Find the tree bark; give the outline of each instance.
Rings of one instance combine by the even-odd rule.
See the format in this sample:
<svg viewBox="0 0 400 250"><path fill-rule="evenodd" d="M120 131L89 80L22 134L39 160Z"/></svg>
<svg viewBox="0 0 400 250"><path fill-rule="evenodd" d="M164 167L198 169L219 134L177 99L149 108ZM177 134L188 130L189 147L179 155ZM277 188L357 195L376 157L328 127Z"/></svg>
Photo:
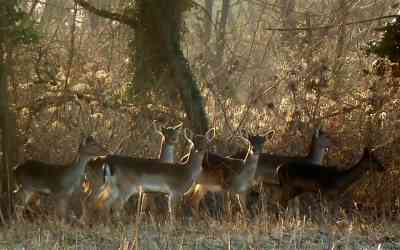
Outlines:
<svg viewBox="0 0 400 250"><path fill-rule="evenodd" d="M68 11L66 11L66 1L62 0L47 0L45 3L41 19L41 25L51 23L54 19L58 20L62 20L68 13Z"/></svg>
<svg viewBox="0 0 400 250"><path fill-rule="evenodd" d="M217 67L221 65L223 61L224 52L225 48L225 41L226 29L230 8L230 0L223 0L222 5L221 17L219 23L218 27L218 31L216 41L216 50L215 65L213 66Z"/></svg>
<svg viewBox="0 0 400 250"><path fill-rule="evenodd" d="M198 85L190 69L189 64L183 54L182 49L180 44L183 19L182 15L186 8L187 1L158 1L142 0L137 2L137 19L140 24L135 28L135 66L134 84L145 89L148 87L149 82L153 82L170 92L171 95L177 92L183 105L189 124L195 133L204 133L208 128L208 120L200 90Z"/></svg>
<svg viewBox="0 0 400 250"><path fill-rule="evenodd" d="M16 117L14 113L10 108L8 92L8 77L7 77L9 70L7 67L7 59L10 55L12 50L12 44L7 40L11 37L5 32L0 32L0 123L0 127L2 134L2 159L0 171L0 206L1 214L6 220L9 219L13 216L14 205L13 207L12 191L14 188L14 183L12 171L13 166L16 164L17 157L16 142ZM15 13L15 1L0 1L0 28L3 30L9 29L14 25L12 17Z"/></svg>
<svg viewBox="0 0 400 250"><path fill-rule="evenodd" d="M332 72L333 70L334 87L336 98L339 98L339 94L343 87L342 75L343 59L343 53L345 48L346 42L346 28L343 24L347 21L349 14L349 7L346 0L338 0L338 11L339 9L338 18L339 26L337 36L334 62Z"/></svg>
<svg viewBox="0 0 400 250"><path fill-rule="evenodd" d="M283 28L289 29L293 28L296 28L296 20L294 15L295 5L295 0L280 0L281 6L281 17ZM290 45L293 41L293 37L296 33L292 31L287 31L283 33L282 34L282 42L284 42Z"/></svg>
<svg viewBox="0 0 400 250"><path fill-rule="evenodd" d="M104 19L90 12L88 16L91 29L94 32L96 32L98 28L99 27L103 26L105 24ZM101 9L105 10L109 10L111 7L111 2L107 0L90 0L90 2Z"/></svg>
<svg viewBox="0 0 400 250"><path fill-rule="evenodd" d="M135 1L134 7L129 10L130 15L125 15L98 9L87 2L83 0L74 0L80 5L87 10L97 15L123 23L134 29L134 40L130 43L132 50L131 56L134 68L133 70L132 85L128 88L132 91L131 96L161 88L169 92L170 96L174 96L178 93L189 123L195 133L204 133L208 128L208 117L205 111L203 100L199 87L191 71L188 63L183 54L180 44L183 19L183 12L191 8L192 2L187 0L168 1L150 0L141 0Z"/></svg>
<svg viewBox="0 0 400 250"><path fill-rule="evenodd" d="M213 10L214 0L205 0L205 8L206 12L204 16L204 38L204 44L208 44L211 38L213 21Z"/></svg>

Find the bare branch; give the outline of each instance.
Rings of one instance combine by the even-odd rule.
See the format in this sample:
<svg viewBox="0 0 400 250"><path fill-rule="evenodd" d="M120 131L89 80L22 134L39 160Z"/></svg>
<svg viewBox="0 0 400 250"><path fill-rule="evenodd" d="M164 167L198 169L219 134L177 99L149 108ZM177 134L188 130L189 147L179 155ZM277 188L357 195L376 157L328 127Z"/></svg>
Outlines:
<svg viewBox="0 0 400 250"><path fill-rule="evenodd" d="M264 28L264 30L277 31L305 31L312 30L329 29L341 26L348 26L357 24L368 23L384 19L393 18L399 18L400 16L400 15L386 15L388 16L383 16L374 18L356 21L344 23L345 24L338 24L321 26L302 28L274 28L268 27Z"/></svg>
<svg viewBox="0 0 400 250"><path fill-rule="evenodd" d="M136 28L137 24L136 20L128 16L113 12L108 11L103 9L99 9L90 4L84 0L75 0L76 4L77 2L81 7L90 12L98 16L116 21L127 25L132 28Z"/></svg>

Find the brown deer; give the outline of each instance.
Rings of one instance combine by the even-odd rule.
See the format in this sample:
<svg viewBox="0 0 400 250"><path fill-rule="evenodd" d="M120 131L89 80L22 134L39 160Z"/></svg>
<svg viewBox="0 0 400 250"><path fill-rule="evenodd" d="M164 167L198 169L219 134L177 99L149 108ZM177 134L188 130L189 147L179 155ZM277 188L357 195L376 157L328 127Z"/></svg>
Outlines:
<svg viewBox="0 0 400 250"><path fill-rule="evenodd" d="M262 185L265 190L270 190L268 200L275 199L272 197L280 197L281 189L279 185L279 180L277 174L277 168L281 165L285 163L293 161L302 162L308 162L318 164L322 164L325 155L328 148L332 143L332 139L323 131L318 127L314 132L311 143L310 148L309 154L306 156L289 156L279 155L268 153L261 153L259 157L257 169L255 174L255 178L254 184ZM232 157L239 158L243 157L244 153L245 152L240 152ZM267 134L270 139L273 135L273 130ZM257 191L252 194L258 193ZM277 193L274 195L275 191Z"/></svg>
<svg viewBox="0 0 400 250"><path fill-rule="evenodd" d="M361 159L352 167L346 170L341 170L336 167L328 167L312 163L292 161L284 164L278 168L278 178L282 189L281 202L282 206L286 207L289 200L305 192L321 192L322 195L331 196L341 194L349 188L354 182L358 180L370 169L375 169L381 172L384 170L382 163L372 154L368 148L365 148Z"/></svg>
<svg viewBox="0 0 400 250"><path fill-rule="evenodd" d="M249 136L249 140L239 137L249 142L249 149L245 154L247 155L242 159L224 157L215 153L207 153L205 158L203 161L203 171L197 181L197 183L193 193L190 198L191 207L193 208L198 215L200 202L208 192L224 192L233 193L237 197L242 214L245 214L246 196L247 191L251 186L253 182L257 167L259 156L266 139L265 136L255 135L257 136ZM253 147L254 153L250 148L251 145Z"/></svg>
<svg viewBox="0 0 400 250"><path fill-rule="evenodd" d="M319 129L316 129L313 135L310 147L310 150L308 155L304 157L296 156L288 156L276 155L268 153L261 153L259 158L257 172L256 170L255 179L256 183L262 183L268 185L279 185L279 181L276 174L276 171L279 166L285 163L294 161L298 162L301 161L308 162L316 164L322 164L327 148L332 144L332 140L326 133Z"/></svg>
<svg viewBox="0 0 400 250"><path fill-rule="evenodd" d="M177 143L178 139L179 132L183 124L181 123L175 126L158 128L155 122L153 123L156 133L158 133L161 137L161 143L159 157L160 161L168 163L174 163L176 162L175 153L175 144Z"/></svg>
<svg viewBox="0 0 400 250"><path fill-rule="evenodd" d="M35 160L29 160L19 165L15 169L15 175L18 188L15 192L22 190L24 194L24 207L28 207L37 195L42 194L51 195L57 197L57 210L62 218L66 218L66 214L68 202L74 192L80 188L83 178L86 166L89 160L94 157L99 155L103 155L108 152L90 136L82 141L79 146L77 159L73 164L63 165L53 164Z"/></svg>
<svg viewBox="0 0 400 250"><path fill-rule="evenodd" d="M172 163L176 163L175 150L175 144L177 143L180 130L183 124L181 123L175 126L165 127L164 126L158 127L155 120L153 123L154 130L161 136L161 141L159 157L159 162ZM146 193L143 198L142 207L143 210L149 209L154 212L160 208L161 208L163 204L166 204L166 199L163 198L164 194L150 193Z"/></svg>
<svg viewBox="0 0 400 250"><path fill-rule="evenodd" d="M175 205L194 184L202 172L202 163L204 156L209 144L213 138L215 133L215 129L211 129L203 136L198 134L195 144L188 138L185 131L184 135L190 146L190 154L188 160L184 163L166 163L156 159L135 158L126 156L110 155L106 158L104 164L107 183L104 184L96 202L96 207L101 210L105 208L110 209L117 200L117 209L122 207L125 202L135 193L139 193L139 201L141 201L141 193L156 192L168 194L168 204L171 220L175 219Z"/></svg>

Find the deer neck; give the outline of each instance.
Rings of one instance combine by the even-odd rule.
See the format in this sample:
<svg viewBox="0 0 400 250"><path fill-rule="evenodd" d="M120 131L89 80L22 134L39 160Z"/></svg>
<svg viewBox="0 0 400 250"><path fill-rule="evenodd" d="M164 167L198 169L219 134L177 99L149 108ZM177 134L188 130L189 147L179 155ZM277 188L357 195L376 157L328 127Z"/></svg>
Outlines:
<svg viewBox="0 0 400 250"><path fill-rule="evenodd" d="M81 180L81 178L84 174L86 166L91 157L87 155L79 155L77 161L69 168L68 168L66 173L62 181L64 186L69 187L70 187L69 193L70 192L72 192L79 184Z"/></svg>
<svg viewBox="0 0 400 250"><path fill-rule="evenodd" d="M255 177L258 165L259 159L260 154L258 153L254 153L249 155L247 160L246 161L246 168L249 169L250 175L251 175L250 178L253 179L253 183Z"/></svg>
<svg viewBox="0 0 400 250"><path fill-rule="evenodd" d="M190 153L189 159L187 165L188 163L188 171L190 171L192 179L195 180L201 174L203 161L205 153L205 150L199 150L201 151L196 150L192 150Z"/></svg>
<svg viewBox="0 0 400 250"><path fill-rule="evenodd" d="M314 142L311 146L311 149L309 154L307 158L313 163L316 164L322 164L326 151L326 149L325 148L321 148L318 144Z"/></svg>
<svg viewBox="0 0 400 250"><path fill-rule="evenodd" d="M240 173L240 174L234 177L231 184L230 189L235 192L243 192L249 189L249 187L253 184L258 162L259 154L256 154L250 153L247 158L245 162L245 165L243 169Z"/></svg>
<svg viewBox="0 0 400 250"><path fill-rule="evenodd" d="M170 163L174 163L175 161L175 149L174 145L165 143L166 142L162 142L160 154L160 160L163 162Z"/></svg>
<svg viewBox="0 0 400 250"><path fill-rule="evenodd" d="M351 168L347 170L343 171L344 172L340 174L336 184L339 189L343 191L347 189L349 187L356 181L360 179L367 171L369 167L369 162L366 161L368 160L361 159L360 161Z"/></svg>

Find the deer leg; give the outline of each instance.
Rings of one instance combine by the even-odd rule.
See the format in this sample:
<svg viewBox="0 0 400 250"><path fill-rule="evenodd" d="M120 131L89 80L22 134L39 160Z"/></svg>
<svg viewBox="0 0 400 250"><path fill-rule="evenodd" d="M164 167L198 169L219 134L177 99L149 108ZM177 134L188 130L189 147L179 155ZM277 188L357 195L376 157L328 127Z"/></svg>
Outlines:
<svg viewBox="0 0 400 250"><path fill-rule="evenodd" d="M30 204L34 196L34 192L26 191L24 191L24 206L26 206Z"/></svg>
<svg viewBox="0 0 400 250"><path fill-rule="evenodd" d="M79 219L80 223L83 225L88 224L91 222L92 218L97 216L97 212L95 208L94 210L93 203L93 193L91 192L87 193L85 192L81 192L80 195L81 195L80 200L82 212L81 216Z"/></svg>
<svg viewBox="0 0 400 250"><path fill-rule="evenodd" d="M41 198L40 200L40 195L37 193L33 193L31 197L30 203L33 204L35 208L40 208Z"/></svg>
<svg viewBox="0 0 400 250"><path fill-rule="evenodd" d="M154 215L156 215L159 210L160 206L158 205L161 203L156 201L160 201L161 197L159 197L159 194L149 193L144 195L142 205L142 210L146 212L148 211Z"/></svg>
<svg viewBox="0 0 400 250"><path fill-rule="evenodd" d="M143 206L144 200L146 196L146 195L143 191L142 187L139 188L139 189L137 205L136 217L137 223L140 223L143 210Z"/></svg>
<svg viewBox="0 0 400 250"><path fill-rule="evenodd" d="M281 197L281 201L280 203L283 208L287 208L288 206L288 202L297 196L302 193L302 190L301 190L297 188L284 188L286 189L282 190Z"/></svg>
<svg viewBox="0 0 400 250"><path fill-rule="evenodd" d="M100 189L100 191L96 198L95 205L96 209L102 210L105 209L110 210L113 205L114 202L118 199L120 195L120 191L118 187L117 186L113 186L108 183L105 183Z"/></svg>
<svg viewBox="0 0 400 250"><path fill-rule="evenodd" d="M141 210L145 211L150 210L152 209L150 207L153 205L149 203L153 202L152 201L152 199L151 194L143 194L143 195L141 203ZM140 192L139 193L138 201L138 205L139 207Z"/></svg>
<svg viewBox="0 0 400 250"><path fill-rule="evenodd" d="M236 194L236 197L238 201L240 209L242 216L246 217L247 215L247 206L246 208L247 202L247 192L241 192Z"/></svg>
<svg viewBox="0 0 400 250"><path fill-rule="evenodd" d="M115 210L115 215L118 219L122 218L122 214L124 210L124 206L128 201L131 196L136 193L136 189L131 189L131 190L120 192L120 194L113 197L115 199L113 202L111 207L114 212ZM139 188L138 197L137 208L141 210L142 205L143 193L140 192L140 189Z"/></svg>
<svg viewBox="0 0 400 250"><path fill-rule="evenodd" d="M196 185L195 189L190 199L191 201L191 205L192 210L197 216L199 215L200 207L200 203L201 201L207 193L208 191L206 187L201 185Z"/></svg>
<svg viewBox="0 0 400 250"><path fill-rule="evenodd" d="M65 196L59 195L61 196L58 200L57 208L56 210L57 214L63 223L66 221L67 215L67 208L69 196Z"/></svg>
<svg viewBox="0 0 400 250"><path fill-rule="evenodd" d="M176 214L177 208L177 202L178 202L180 197L179 195L174 193L170 193L169 196L168 205L169 209L170 219L172 224L175 224L176 220L177 212Z"/></svg>
<svg viewBox="0 0 400 250"><path fill-rule="evenodd" d="M232 211L231 193L232 192L227 192L226 195L226 209L228 218L231 219L233 214Z"/></svg>
<svg viewBox="0 0 400 250"><path fill-rule="evenodd" d="M39 202L33 202L35 199L35 195L36 196L38 195L34 192L24 190L23 193L23 202L22 215L23 217L25 213L26 215L27 213L28 217L31 217L37 208L34 205L31 209L30 205L33 203L35 204ZM37 201L39 199L37 198L36 198Z"/></svg>
<svg viewBox="0 0 400 250"><path fill-rule="evenodd" d="M283 188L281 194L280 193L279 205L284 209L286 209L288 205L289 197L290 196L289 193L291 191L285 188Z"/></svg>
<svg viewBox="0 0 400 250"><path fill-rule="evenodd" d="M112 221L112 218L115 217L116 219L120 219L122 214L123 209L125 202L122 198L123 197L118 197L111 205L108 210L109 211L110 221Z"/></svg>

